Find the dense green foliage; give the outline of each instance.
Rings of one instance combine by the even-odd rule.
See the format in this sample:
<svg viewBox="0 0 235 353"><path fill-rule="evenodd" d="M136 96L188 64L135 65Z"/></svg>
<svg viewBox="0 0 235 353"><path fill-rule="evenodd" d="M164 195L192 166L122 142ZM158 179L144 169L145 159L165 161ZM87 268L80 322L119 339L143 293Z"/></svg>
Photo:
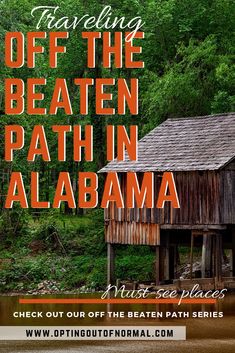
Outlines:
<svg viewBox="0 0 235 353"><path fill-rule="evenodd" d="M97 289L105 286L106 282L106 248L103 235L103 211L97 210L84 216L61 216L52 212L45 217L41 216L39 220L28 216L26 224L21 224L21 236L8 235L0 248L1 258L1 268L0 291L8 291L37 290L40 283L44 281L49 281L54 283L56 290L69 290L82 287L91 289ZM125 279L136 280L149 280L153 279L153 255L148 247L130 247L129 251L119 245L117 252L116 275L121 279L125 273Z"/></svg>
<svg viewBox="0 0 235 353"><path fill-rule="evenodd" d="M51 163L44 163L39 156L33 164L26 161L27 148L18 151L12 163L4 162L4 139L0 138L0 235L1 241L0 258L14 258L14 263L8 264L9 268L1 268L1 289L13 289L16 281L16 289L29 288L46 278L59 280L62 289L86 285L101 286L105 284L105 251L102 212L83 215L83 210L72 210L62 204L61 210L23 210L16 206L11 211L4 209L4 201L8 186L9 178L12 171L22 171L28 195L29 191L29 174L31 170L40 172L41 197L52 200L59 171L69 171L77 194L77 171L98 171L105 163L105 125L110 124L138 124L140 137L169 117L194 116L233 111L235 103L234 81L234 53L235 3L231 0L113 0L109 1L55 0L0 0L0 26L1 76L2 82L0 86L0 133L3 137L5 124L19 124L25 127L27 147L34 124L44 124L51 154ZM145 63L145 68L140 70L120 69L103 69L98 49L99 66L95 69L86 69L86 48L81 37L82 26L71 32L67 46L67 54L59 57L58 69L49 69L48 64L48 49L45 55L39 55L35 70L24 67L17 69L10 69L4 66L4 38L7 31L35 31L35 21L30 14L33 6L60 5L60 14L69 17L76 15L80 17L86 13L96 16L105 5L112 5L113 16L125 16L130 19L140 14L145 24L144 28L145 39L141 41L143 48L142 58ZM59 110L57 116L29 116L25 113L20 116L4 116L4 86L3 82L5 77L18 77L26 81L28 77L47 77L47 86L43 89L46 105L49 105L56 77L62 77L67 79L73 106L78 106L79 100L78 88L74 88L72 80L77 77L139 77L140 83L139 116L133 116L129 112L124 116L95 116L94 111L94 91L89 101L90 108L88 116L80 116L76 110L73 116L65 116L63 110ZM68 160L64 162L57 162L57 142L51 130L51 124L92 124L94 128L94 161L89 163L83 160L79 163L72 161L72 137L68 139L67 146ZM140 279L150 279L153 266L153 258L150 250L145 249L140 256L130 248L120 252L117 271L118 276ZM42 240L45 250L35 254L30 250L29 244L36 240ZM114 90L114 105L118 96ZM102 188L102 176L100 176L100 188Z"/></svg>

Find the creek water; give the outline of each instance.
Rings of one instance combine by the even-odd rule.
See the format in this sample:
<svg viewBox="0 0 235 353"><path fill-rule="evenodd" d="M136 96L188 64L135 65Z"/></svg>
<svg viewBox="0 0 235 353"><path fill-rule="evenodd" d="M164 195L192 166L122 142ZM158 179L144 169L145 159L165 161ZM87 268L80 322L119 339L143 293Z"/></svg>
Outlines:
<svg viewBox="0 0 235 353"><path fill-rule="evenodd" d="M67 305L55 304L33 304L27 305L19 304L19 296L0 296L0 325L7 326L36 326L84 326L97 325L101 326L110 325L132 325L145 326L149 325L158 326L178 326L186 326L187 337L186 341L93 341L0 341L0 352L9 353L37 352L38 353L54 353L52 352L65 353L131 353L182 353L187 352L196 353L230 353L235 352L235 294L227 294L224 299L220 300L214 305L200 305L194 304L190 305L164 304L159 305L147 304L104 305L96 304L71 304ZM85 318L67 318L66 315L62 318L13 318L13 312L31 311L42 312L44 317L47 312L86 312L114 311L118 312L122 311L126 313L129 311L142 312L153 311L166 313L167 312L190 312L190 318L126 318L90 318L85 315ZM223 318L191 318L193 312L223 312ZM86 296L93 297L100 297L100 292ZM62 298L72 298L77 296L69 295L63 295ZM55 295L50 298L59 298L62 296Z"/></svg>

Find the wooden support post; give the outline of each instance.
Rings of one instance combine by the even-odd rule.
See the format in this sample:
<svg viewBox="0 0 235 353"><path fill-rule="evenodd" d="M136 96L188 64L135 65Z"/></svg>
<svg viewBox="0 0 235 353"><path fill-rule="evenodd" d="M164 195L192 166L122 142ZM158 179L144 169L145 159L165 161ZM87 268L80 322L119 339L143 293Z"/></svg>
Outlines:
<svg viewBox="0 0 235 353"><path fill-rule="evenodd" d="M207 232L203 232L203 237L202 252L201 271L201 276L202 278L206 278L211 276L211 235Z"/></svg>
<svg viewBox="0 0 235 353"><path fill-rule="evenodd" d="M212 277L215 278L215 271L216 273L215 268L215 239L216 241L215 236L215 234L212 234L211 240L212 242L212 267L211 265L212 269Z"/></svg>
<svg viewBox="0 0 235 353"><path fill-rule="evenodd" d="M179 265L180 265L179 251L177 243L175 246L174 244L174 274L173 278L175 279L177 278L178 266Z"/></svg>
<svg viewBox="0 0 235 353"><path fill-rule="evenodd" d="M207 235L204 231L203 233L203 237L202 250L201 267L201 277L204 278L206 277L206 255L207 239Z"/></svg>
<svg viewBox="0 0 235 353"><path fill-rule="evenodd" d="M208 247L207 248L208 252L207 250L206 263L206 277L211 278L212 274L212 235L210 234L208 234L207 243Z"/></svg>
<svg viewBox="0 0 235 353"><path fill-rule="evenodd" d="M226 250L228 251L229 265L229 277L233 277L233 250L231 249Z"/></svg>
<svg viewBox="0 0 235 353"><path fill-rule="evenodd" d="M155 266L156 282L157 287L160 283L160 246L156 246L156 251Z"/></svg>
<svg viewBox="0 0 235 353"><path fill-rule="evenodd" d="M193 261L193 253L194 239L194 235L192 230L191 233L191 240L190 255L190 279L192 279L192 275Z"/></svg>
<svg viewBox="0 0 235 353"><path fill-rule="evenodd" d="M166 280L165 279L165 271L164 273L165 269L165 247L161 246L159 246L159 263L160 261L159 266L159 277L160 281Z"/></svg>
<svg viewBox="0 0 235 353"><path fill-rule="evenodd" d="M171 279L175 279L176 260L175 246L170 246L169 251L169 278Z"/></svg>
<svg viewBox="0 0 235 353"><path fill-rule="evenodd" d="M222 282L222 267L223 251L223 241L222 234L220 234L218 235L219 243L219 260L220 258L219 265L219 282Z"/></svg>
<svg viewBox="0 0 235 353"><path fill-rule="evenodd" d="M111 284L113 285L115 282L115 277L114 273L115 267L115 258L114 245L110 243L107 243L107 283L108 285Z"/></svg>
<svg viewBox="0 0 235 353"><path fill-rule="evenodd" d="M138 288L138 281L133 281L133 290L137 290Z"/></svg>
<svg viewBox="0 0 235 353"><path fill-rule="evenodd" d="M165 280L169 280L170 278L170 254L169 237L169 233L167 233L166 235L166 239L165 256L164 273L164 278Z"/></svg>
<svg viewBox="0 0 235 353"><path fill-rule="evenodd" d="M216 276L215 283L216 281L216 287L219 287L222 280L222 235L218 233L216 235L216 245L215 254L216 254L215 258L216 264L215 262Z"/></svg>
<svg viewBox="0 0 235 353"><path fill-rule="evenodd" d="M232 231L232 273L234 277L235 275L235 228L233 228Z"/></svg>
<svg viewBox="0 0 235 353"><path fill-rule="evenodd" d="M160 257L159 255L160 262L159 266L160 272L159 277L161 281L164 281L169 280L169 248L168 248L165 246L160 246L159 253Z"/></svg>

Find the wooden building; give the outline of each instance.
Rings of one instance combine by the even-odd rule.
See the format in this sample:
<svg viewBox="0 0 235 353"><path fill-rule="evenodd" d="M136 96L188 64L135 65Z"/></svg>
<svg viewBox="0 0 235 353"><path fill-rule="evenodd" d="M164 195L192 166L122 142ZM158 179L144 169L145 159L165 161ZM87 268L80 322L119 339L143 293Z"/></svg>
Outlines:
<svg viewBox="0 0 235 353"><path fill-rule="evenodd" d="M169 119L154 129L138 142L138 161L113 161L106 165L100 172L118 172L122 193L125 194L126 184L126 173L130 171L138 173L139 181L143 172L149 171L154 172L154 182L157 189L161 181L162 173L166 171L173 172L180 203L180 209L173 209L167 201L163 209L147 208L118 209L113 202L105 212L105 235L108 246L108 283L114 283L114 244L142 244L154 246L156 250L156 270L155 277L157 283L175 278L177 247L182 244L191 247L191 274L192 276L193 249L196 245L202 247L201 278L211 278L213 287L221 287L225 284L222 275L222 248L230 249L232 253L231 276L235 276L235 113L224 114L191 118Z"/></svg>

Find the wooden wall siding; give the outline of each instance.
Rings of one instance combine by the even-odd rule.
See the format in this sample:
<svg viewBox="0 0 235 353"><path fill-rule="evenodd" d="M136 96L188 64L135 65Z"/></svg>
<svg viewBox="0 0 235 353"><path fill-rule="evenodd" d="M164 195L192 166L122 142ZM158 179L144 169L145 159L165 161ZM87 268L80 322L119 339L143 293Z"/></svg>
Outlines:
<svg viewBox="0 0 235 353"><path fill-rule="evenodd" d="M221 195L220 199L221 205L221 213L222 223L229 224L235 224L235 170L224 170L222 171L221 172L221 181L220 179L221 187Z"/></svg>
<svg viewBox="0 0 235 353"><path fill-rule="evenodd" d="M220 174L213 172L191 172L189 173L186 172L182 173L174 173L181 208L172 210L173 215L171 224L190 224L194 225L201 224L221 224L220 211ZM163 223L167 223L165 219Z"/></svg>
<svg viewBox="0 0 235 353"><path fill-rule="evenodd" d="M159 225L152 223L145 223L124 221L120 221L110 220L106 225L105 238L106 242L111 243L125 244L146 245L160 245L160 229Z"/></svg>
<svg viewBox="0 0 235 353"><path fill-rule="evenodd" d="M142 225L146 223L152 223L163 225L167 224L186 225L208 225L231 224L235 224L235 171L229 170L220 170L222 171L184 172L175 172L174 176L179 198L181 209L172 209L169 202L166 202L164 209L146 209L148 208L139 209L136 207L132 209L124 208L119 210L112 202L105 212L105 221L111 220L121 222L140 222ZM126 173L120 173L122 195L126 195ZM155 172L155 190L158 190L161 182L161 175ZM156 204L158 192L154 192L156 196L155 203ZM141 179L141 172L138 177Z"/></svg>

